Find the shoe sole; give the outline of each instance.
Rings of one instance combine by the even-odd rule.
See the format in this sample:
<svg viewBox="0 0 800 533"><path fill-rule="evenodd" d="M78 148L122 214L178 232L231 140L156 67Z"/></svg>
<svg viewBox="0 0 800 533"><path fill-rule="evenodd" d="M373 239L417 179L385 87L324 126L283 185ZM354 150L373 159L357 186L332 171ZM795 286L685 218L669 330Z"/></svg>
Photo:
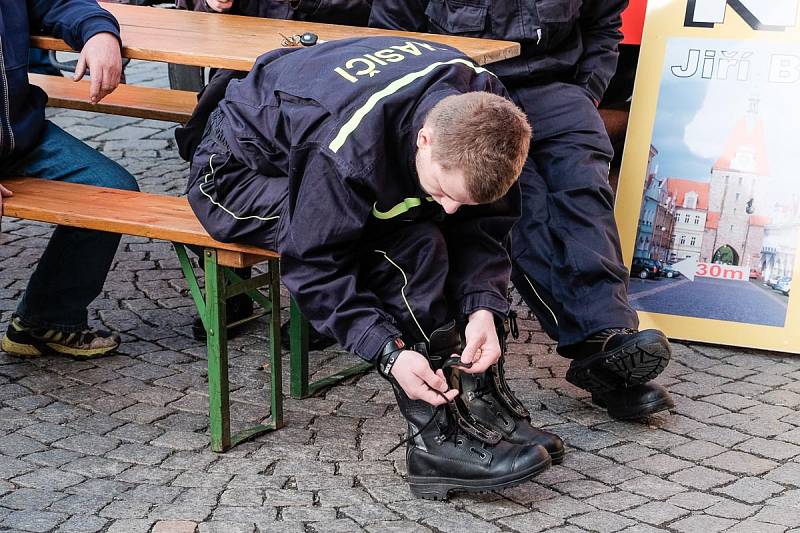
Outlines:
<svg viewBox="0 0 800 533"><path fill-rule="evenodd" d="M411 493L416 497L429 500L447 500L450 492L455 491L470 493L483 493L519 485L531 479L550 467L552 459L548 456L529 471L522 474L513 474L499 479L492 483L484 483L477 481L450 478L409 476L409 482Z"/></svg>
<svg viewBox="0 0 800 533"><path fill-rule="evenodd" d="M609 416L618 420L638 420L659 412L671 409L675 407L674 401L669 398L661 398L639 406L635 409L626 410L624 409L618 409L616 410L608 409ZM603 408L607 408L607 405L601 400L593 398L592 402Z"/></svg>
<svg viewBox="0 0 800 533"><path fill-rule="evenodd" d="M24 358L32 358L41 356L44 353L34 345L30 344L22 344L11 340L5 335L0 343L0 347L5 352L11 355Z"/></svg>
<svg viewBox="0 0 800 533"><path fill-rule="evenodd" d="M559 465L563 463L564 458L565 454L565 449L564 451L563 449L558 452L552 453L550 455L552 465Z"/></svg>
<svg viewBox="0 0 800 533"><path fill-rule="evenodd" d="M639 337L632 339L612 352L601 353L575 367L571 366L566 375L567 381L594 394L612 391L622 385L632 386L642 384L655 379L666 367L671 357L671 350L668 340L662 333L655 330L644 330Z"/></svg>
<svg viewBox="0 0 800 533"><path fill-rule="evenodd" d="M120 344L110 348L98 348L90 350L83 350L73 349L65 346L52 343L30 344L32 343L19 343L12 340L5 336L0 344L0 348L7 353L14 356L25 358L32 358L41 356L48 352L73 358L82 360L98 358L116 350Z"/></svg>

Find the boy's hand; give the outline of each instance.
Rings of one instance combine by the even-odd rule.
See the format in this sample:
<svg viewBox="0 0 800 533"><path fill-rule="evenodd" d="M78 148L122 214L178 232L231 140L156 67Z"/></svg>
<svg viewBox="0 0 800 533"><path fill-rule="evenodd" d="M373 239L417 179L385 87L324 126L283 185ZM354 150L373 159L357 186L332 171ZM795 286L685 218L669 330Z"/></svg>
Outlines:
<svg viewBox="0 0 800 533"><path fill-rule="evenodd" d="M233 6L234 0L205 0L208 7L214 11L222 13L230 10Z"/></svg>
<svg viewBox="0 0 800 533"><path fill-rule="evenodd" d="M411 400L422 400L432 405L437 406L453 400L459 394L457 389L448 389L448 385L442 370L433 371L428 361L422 354L409 350L405 350L400 354L391 370L392 375ZM436 393L435 391L441 392L444 397Z"/></svg>
<svg viewBox="0 0 800 533"><path fill-rule="evenodd" d="M87 41L81 51L73 78L74 82L82 79L88 68L91 78L89 101L94 105L117 88L121 79L122 67L121 55L119 42L114 34L106 32L102 32L94 35Z"/></svg>
<svg viewBox="0 0 800 533"><path fill-rule="evenodd" d="M465 331L466 346L461 356L461 362L466 364L473 363L470 367L460 367L465 373L482 373L499 360L501 354L501 350L495 327L494 316L489 310L477 310L470 315Z"/></svg>

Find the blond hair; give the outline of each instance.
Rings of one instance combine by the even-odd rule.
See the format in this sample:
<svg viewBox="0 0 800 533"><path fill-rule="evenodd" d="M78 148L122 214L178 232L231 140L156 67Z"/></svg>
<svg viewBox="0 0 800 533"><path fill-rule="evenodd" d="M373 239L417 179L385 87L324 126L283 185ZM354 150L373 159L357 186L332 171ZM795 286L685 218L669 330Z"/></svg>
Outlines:
<svg viewBox="0 0 800 533"><path fill-rule="evenodd" d="M504 196L520 175L528 153L531 137L531 128L524 113L511 101L492 93L476 91L446 97L437 103L426 117L425 124L432 128L432 158L446 170L456 168L464 173L466 188L472 200L477 203L490 203Z"/></svg>

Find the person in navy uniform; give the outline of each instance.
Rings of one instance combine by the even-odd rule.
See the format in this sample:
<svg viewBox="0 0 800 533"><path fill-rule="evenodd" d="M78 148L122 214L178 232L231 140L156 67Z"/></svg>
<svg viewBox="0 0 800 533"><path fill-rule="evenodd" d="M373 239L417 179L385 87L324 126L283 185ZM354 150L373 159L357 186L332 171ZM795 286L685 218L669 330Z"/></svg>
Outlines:
<svg viewBox="0 0 800 533"><path fill-rule="evenodd" d="M263 54L245 79L230 81L223 99L209 117L205 133L193 155L188 188L189 201L202 224L215 239L255 244L280 251L283 281L312 326L362 358L372 362L392 384L401 411L409 423L408 470L412 493L425 498L445 498L450 490L482 491L518 484L541 472L563 454L563 442L556 436L533 427L526 412L502 379L502 347L497 332L510 309L506 296L511 263L503 245L518 215L519 190L516 183L528 150L531 129L525 116L509 99L497 77L448 46L394 37L371 37L328 42L304 49L288 48ZM465 404L454 387L459 375L488 373L500 376L486 386L500 395L514 412L512 439L466 415Z"/></svg>
<svg viewBox="0 0 800 533"><path fill-rule="evenodd" d="M521 55L488 66L503 82L515 102L524 110L535 130L530 152L521 177L521 216L512 233L512 281L549 336L558 341L557 352L571 361L566 380L592 393L592 400L615 418L637 419L674 406L668 391L652 381L666 367L671 356L670 343L659 330L638 331L638 318L627 299L628 272L623 262L613 211L613 193L607 178L613 151L597 108L616 68L622 11L628 0L587 1L579 0L528 0L521 2L478 0L373 0L370 26L392 29L510 40L521 43Z"/></svg>

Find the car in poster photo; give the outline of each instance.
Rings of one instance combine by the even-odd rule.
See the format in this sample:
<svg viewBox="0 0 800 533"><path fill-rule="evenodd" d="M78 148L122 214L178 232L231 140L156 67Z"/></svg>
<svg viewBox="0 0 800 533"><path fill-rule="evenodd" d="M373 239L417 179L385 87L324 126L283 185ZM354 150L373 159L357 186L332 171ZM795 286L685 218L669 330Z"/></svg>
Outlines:
<svg viewBox="0 0 800 533"><path fill-rule="evenodd" d="M792 277L782 277L777 281L773 287L773 289L784 294L788 296L790 292L790 288L792 280Z"/></svg>
<svg viewBox="0 0 800 533"><path fill-rule="evenodd" d="M648 258L634 257L631 269L631 275L642 279L655 279L660 275L663 265L660 261Z"/></svg>
<svg viewBox="0 0 800 533"><path fill-rule="evenodd" d="M675 278L681 277L682 275L680 271L673 268L673 265L669 263L664 263L661 272L662 276L670 279Z"/></svg>

